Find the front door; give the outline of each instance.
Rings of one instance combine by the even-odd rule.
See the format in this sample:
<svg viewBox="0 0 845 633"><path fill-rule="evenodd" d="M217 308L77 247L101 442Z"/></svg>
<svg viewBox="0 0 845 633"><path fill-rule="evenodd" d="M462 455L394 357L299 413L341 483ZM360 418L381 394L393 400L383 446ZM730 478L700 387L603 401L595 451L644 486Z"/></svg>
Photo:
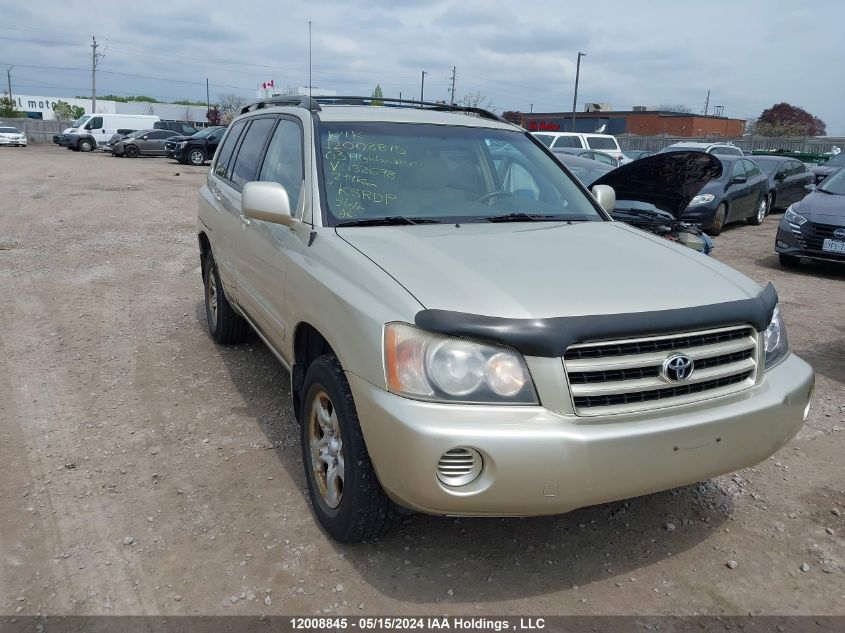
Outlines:
<svg viewBox="0 0 845 633"><path fill-rule="evenodd" d="M286 226L252 219L246 221L241 235L243 239L239 252L238 269L239 284L243 292L242 296L248 293L255 319L261 321L259 326L267 337L280 351L286 335L285 302L285 288L286 272L294 236L290 228ZM304 171L302 147L302 132L298 119L281 117L273 129L266 130L270 138L264 156L258 163L258 169L253 180L279 183L285 187L289 197L292 215L296 218L302 194Z"/></svg>

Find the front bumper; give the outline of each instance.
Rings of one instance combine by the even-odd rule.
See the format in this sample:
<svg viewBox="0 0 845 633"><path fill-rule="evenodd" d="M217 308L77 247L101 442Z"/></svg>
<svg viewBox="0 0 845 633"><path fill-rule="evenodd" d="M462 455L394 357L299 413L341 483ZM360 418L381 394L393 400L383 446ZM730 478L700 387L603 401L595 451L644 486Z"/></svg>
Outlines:
<svg viewBox="0 0 845 633"><path fill-rule="evenodd" d="M737 394L634 416L598 418L584 418L560 415L540 406L522 407L436 404L411 400L388 393L353 374L347 374L367 446L381 484L389 496L404 507L431 514L474 516L517 516L559 514L582 507L656 492L700 481L761 462L791 439L805 421L815 374L807 363L791 353L782 363L768 371L759 385ZM482 455L485 466L477 479L463 487L441 485L435 474L438 460L444 452L457 447L472 447Z"/></svg>
<svg viewBox="0 0 845 633"><path fill-rule="evenodd" d="M20 139L16 139L4 138L0 137L0 145L21 146L26 146L28 142L26 138Z"/></svg>
<svg viewBox="0 0 845 633"><path fill-rule="evenodd" d="M791 225L786 219L782 218L779 224L775 242L775 253L828 262L845 263L845 254L824 251L822 247L824 238L813 233L811 229L806 231L801 227Z"/></svg>
<svg viewBox="0 0 845 633"><path fill-rule="evenodd" d="M711 203L691 206L687 207L681 215L680 221L702 225L706 229L712 228L713 223L718 205Z"/></svg>

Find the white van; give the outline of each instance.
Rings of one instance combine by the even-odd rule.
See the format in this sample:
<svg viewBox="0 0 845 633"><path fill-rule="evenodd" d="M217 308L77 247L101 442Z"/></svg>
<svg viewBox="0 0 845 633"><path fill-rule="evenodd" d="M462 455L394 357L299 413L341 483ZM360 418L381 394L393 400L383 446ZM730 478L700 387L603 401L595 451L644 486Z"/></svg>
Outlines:
<svg viewBox="0 0 845 633"><path fill-rule="evenodd" d="M622 152L616 138L612 135L593 133L553 132L531 132L535 137L551 149L558 148L578 148L602 151L617 158L621 163L629 162Z"/></svg>
<svg viewBox="0 0 845 633"><path fill-rule="evenodd" d="M134 131L146 129L153 129L154 124L161 119L155 115L134 115L103 113L89 115L85 115L76 120L71 127L66 129L58 139L60 145L79 151L91 151L104 144L116 133L127 134Z"/></svg>

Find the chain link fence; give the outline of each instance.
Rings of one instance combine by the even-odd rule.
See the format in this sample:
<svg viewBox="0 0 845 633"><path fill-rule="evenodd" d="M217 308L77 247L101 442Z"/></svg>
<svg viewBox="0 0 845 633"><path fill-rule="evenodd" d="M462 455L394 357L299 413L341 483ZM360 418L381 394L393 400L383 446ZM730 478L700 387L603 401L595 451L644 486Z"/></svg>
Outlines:
<svg viewBox="0 0 845 633"><path fill-rule="evenodd" d="M845 137L799 137L795 138L783 137L746 136L735 138L727 138L719 136L689 137L661 136L653 136L649 137L624 134L616 137L623 151L628 150L656 151L678 142L732 143L744 151L761 150L784 150L792 152L823 153L829 153L835 147L845 150Z"/></svg>

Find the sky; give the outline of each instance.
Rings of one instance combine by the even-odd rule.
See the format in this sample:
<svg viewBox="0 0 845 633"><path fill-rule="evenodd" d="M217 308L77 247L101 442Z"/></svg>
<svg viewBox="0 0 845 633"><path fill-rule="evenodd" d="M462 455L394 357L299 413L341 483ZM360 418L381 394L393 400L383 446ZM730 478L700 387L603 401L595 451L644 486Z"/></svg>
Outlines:
<svg viewBox="0 0 845 633"><path fill-rule="evenodd" d="M710 89L710 106L723 105L726 117L751 118L781 100L803 107L826 122L829 135L845 135L845 85L838 70L845 59L845 1L711 0L692 2L677 0L603 0L599 2L541 0L495 3L485 0L343 0L335 1L255 0L223 3L210 0L170 0L166 3L115 0L95 3L42 0L36 3L6 3L0 13L0 71L11 68L12 93L51 96L91 95L91 38L95 35L104 55L98 66L97 94L150 95L162 101L177 99L205 100L205 78L209 78L211 99L228 92L252 99L260 82L273 79L278 87L308 85L308 20L312 22L312 84L342 94L369 95L378 83L386 97L420 97L421 71L425 71L425 100L448 99L452 68L456 67L456 98L480 91L496 110L547 112L571 111L577 53L583 51L577 110L586 102L604 102L622 111L637 105L683 104L700 113Z"/></svg>

